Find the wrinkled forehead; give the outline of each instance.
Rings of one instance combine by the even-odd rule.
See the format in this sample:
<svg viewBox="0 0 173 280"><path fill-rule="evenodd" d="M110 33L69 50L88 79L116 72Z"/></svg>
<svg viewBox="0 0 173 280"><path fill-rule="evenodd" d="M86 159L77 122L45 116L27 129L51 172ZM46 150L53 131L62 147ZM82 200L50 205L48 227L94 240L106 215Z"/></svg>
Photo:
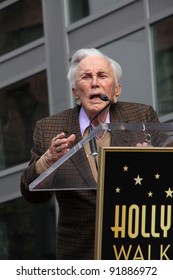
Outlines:
<svg viewBox="0 0 173 280"><path fill-rule="evenodd" d="M99 56L87 56L86 58L82 59L78 65L78 73L83 72L97 72L99 71L112 72L111 65L110 67L110 63L105 57Z"/></svg>

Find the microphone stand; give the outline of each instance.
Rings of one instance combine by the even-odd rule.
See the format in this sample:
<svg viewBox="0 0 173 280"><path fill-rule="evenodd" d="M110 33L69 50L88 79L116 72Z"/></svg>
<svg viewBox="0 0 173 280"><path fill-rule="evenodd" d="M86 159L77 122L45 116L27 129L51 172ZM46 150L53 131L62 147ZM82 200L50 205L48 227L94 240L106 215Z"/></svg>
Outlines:
<svg viewBox="0 0 173 280"><path fill-rule="evenodd" d="M97 172L98 170L98 165L97 160L96 158L98 154L97 150L97 146L96 141L94 136L89 142L90 146L91 154L94 159ZM100 115L111 103L111 101L106 95L102 94L101 93L100 98L103 101L109 101L109 103L98 112L91 120L89 126L89 133L94 130L93 129L92 123L98 115Z"/></svg>
<svg viewBox="0 0 173 280"><path fill-rule="evenodd" d="M96 141L94 136L89 142L91 153L91 154L93 158L95 163L96 169L98 172L98 165L97 160L96 158L98 154L97 150L97 146ZM93 131L93 127L91 123L91 121L89 126L88 130L89 128L89 133Z"/></svg>

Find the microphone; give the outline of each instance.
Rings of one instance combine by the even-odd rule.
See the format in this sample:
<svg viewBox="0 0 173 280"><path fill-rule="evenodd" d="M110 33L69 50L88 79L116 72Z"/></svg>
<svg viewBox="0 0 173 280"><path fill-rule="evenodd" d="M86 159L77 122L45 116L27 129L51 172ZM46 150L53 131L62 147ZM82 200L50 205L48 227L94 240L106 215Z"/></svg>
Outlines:
<svg viewBox="0 0 173 280"><path fill-rule="evenodd" d="M109 97L103 94L101 94L100 97L101 100L104 101L110 101L111 104L111 100L108 98Z"/></svg>
<svg viewBox="0 0 173 280"><path fill-rule="evenodd" d="M93 129L92 122L94 121L96 117L102 113L111 103L111 101L106 95L102 94L101 94L99 98L103 101L109 101L106 105L106 106L101 109L90 121L89 128L89 134ZM94 136L89 142L90 146L91 154L95 161L96 167L97 171L98 169L98 164L97 166L96 156L98 155L96 141Z"/></svg>
<svg viewBox="0 0 173 280"><path fill-rule="evenodd" d="M89 128L91 126L92 127L91 123L92 125L92 123L98 115L100 115L112 102L106 95L102 94L98 97L101 99L101 100L107 102L105 101L109 101L110 102L106 104L106 106L101 109L90 121Z"/></svg>

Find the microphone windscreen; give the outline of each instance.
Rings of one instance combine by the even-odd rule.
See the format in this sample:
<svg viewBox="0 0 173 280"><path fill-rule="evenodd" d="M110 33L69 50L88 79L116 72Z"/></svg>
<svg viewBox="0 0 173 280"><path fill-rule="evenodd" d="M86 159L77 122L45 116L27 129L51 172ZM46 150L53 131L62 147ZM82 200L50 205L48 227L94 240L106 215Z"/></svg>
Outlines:
<svg viewBox="0 0 173 280"><path fill-rule="evenodd" d="M101 93L100 98L102 101L110 101L108 97L106 95L102 94Z"/></svg>

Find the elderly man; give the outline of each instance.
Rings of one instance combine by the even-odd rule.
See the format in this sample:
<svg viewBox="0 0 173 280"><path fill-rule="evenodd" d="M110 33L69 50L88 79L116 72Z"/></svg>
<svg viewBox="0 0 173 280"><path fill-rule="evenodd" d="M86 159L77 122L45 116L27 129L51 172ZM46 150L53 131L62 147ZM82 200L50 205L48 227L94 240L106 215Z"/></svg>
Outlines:
<svg viewBox="0 0 173 280"><path fill-rule="evenodd" d="M28 187L30 183L75 145L86 135L88 126L92 123L92 127L97 127L101 123L118 123L116 122L131 123L143 122L148 123L159 123L158 116L152 107L148 105L118 101L121 91L121 87L120 80L122 75L122 71L119 64L96 49L81 49L76 52L72 58L68 76L72 93L77 102L76 106L41 120L36 123L35 130L33 135L34 143L31 160L28 166L22 175L21 182L21 192L27 201L37 203L49 200L53 193L48 191L42 192L30 192ZM63 188L70 188L74 190L66 190L56 191L55 193L59 206L59 216L57 232L57 259L94 259L95 220L96 204L97 172L95 165L89 149L91 147L87 146L81 149L57 169L56 174L56 179L51 183ZM144 133L127 132L111 130L100 134L96 138L96 142L98 146L126 146L146 145ZM154 146L163 146L165 139L161 138L154 138ZM106 96L108 99L102 100L102 96ZM102 111L105 106L106 109Z"/></svg>

